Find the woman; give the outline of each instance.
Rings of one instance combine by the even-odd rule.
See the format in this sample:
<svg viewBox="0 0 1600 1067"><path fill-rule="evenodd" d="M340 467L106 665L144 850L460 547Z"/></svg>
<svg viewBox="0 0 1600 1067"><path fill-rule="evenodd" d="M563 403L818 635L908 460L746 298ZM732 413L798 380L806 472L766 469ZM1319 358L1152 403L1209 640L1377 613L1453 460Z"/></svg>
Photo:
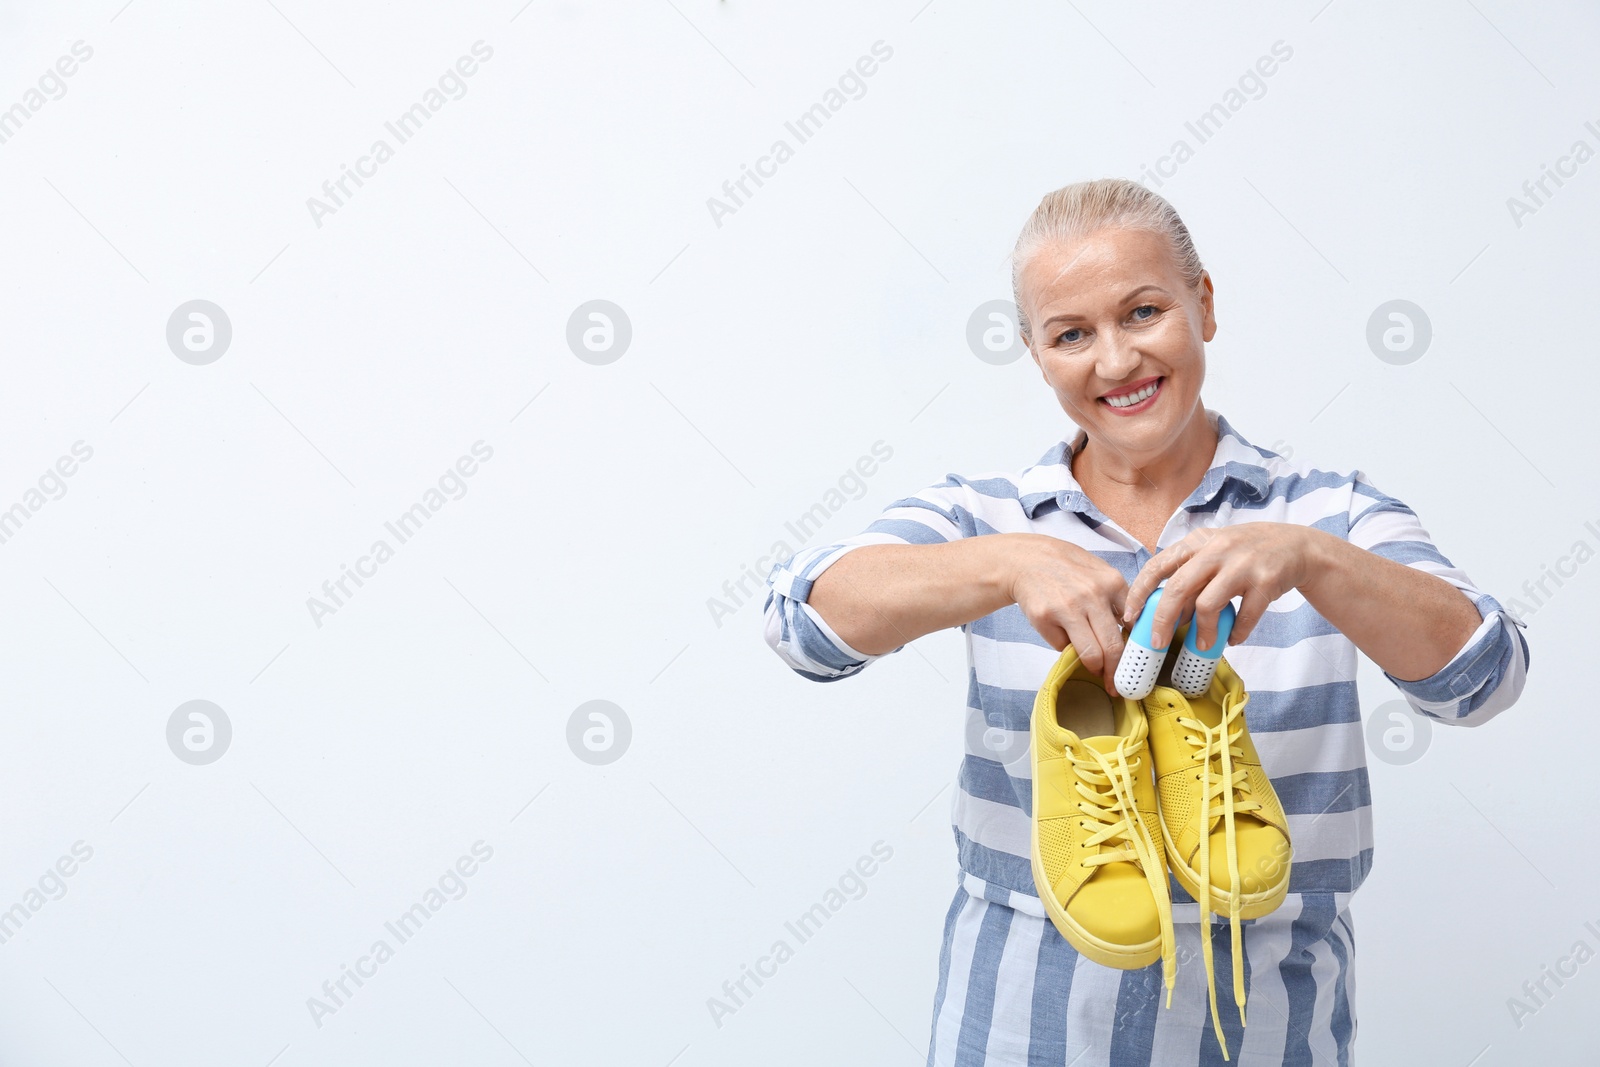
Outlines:
<svg viewBox="0 0 1600 1067"><path fill-rule="evenodd" d="M1240 602L1226 657L1251 692L1245 720L1290 821L1294 851L1288 900L1242 930L1250 1025L1223 1014L1231 1065L1349 1064L1356 1027L1354 937L1347 904L1372 864L1371 812L1356 678L1358 649L1377 663L1417 713L1448 725L1477 726L1511 705L1521 692L1530 653L1515 619L1436 549L1414 512L1365 478L1304 465L1252 444L1201 399L1207 342L1215 336L1214 287L1179 216L1164 198L1127 179L1071 184L1046 196L1024 226L1013 253L1013 286L1023 341L1077 431L1018 474L956 475L891 504L860 536L803 551L772 569L765 612L767 642L801 675L823 681L847 677L927 632L958 625L967 635L970 671L967 743L952 814L961 875L944 927L928 1064L1207 1064L1224 1062L1208 1020L1206 974L1182 965L1170 1008L1163 1005L1160 964L1124 972L1081 958L1045 916L1030 870L1029 714L1042 679L1069 642L1110 691L1125 632L1156 585L1166 582L1154 625L1158 648L1192 617L1202 646L1210 646L1223 604ZM1201 917L1192 897L1172 882L1178 960L1200 958ZM1234 965L1227 923L1210 924L1218 987L1228 987Z"/></svg>

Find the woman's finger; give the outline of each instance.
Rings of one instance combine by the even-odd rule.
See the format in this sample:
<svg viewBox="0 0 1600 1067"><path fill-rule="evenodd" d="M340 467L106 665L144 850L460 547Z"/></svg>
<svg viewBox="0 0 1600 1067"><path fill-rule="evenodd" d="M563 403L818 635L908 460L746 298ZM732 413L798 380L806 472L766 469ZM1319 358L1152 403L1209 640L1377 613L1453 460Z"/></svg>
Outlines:
<svg viewBox="0 0 1600 1067"><path fill-rule="evenodd" d="M1115 614L1109 604L1093 610L1087 620L1095 635L1104 657L1104 665L1100 673L1107 692L1114 698L1118 696L1114 683L1114 676L1122 655L1124 644L1122 629Z"/></svg>
<svg viewBox="0 0 1600 1067"><path fill-rule="evenodd" d="M1093 623L1087 615L1080 615L1073 619L1069 627L1073 645L1083 666L1092 674L1103 677L1106 670L1107 652Z"/></svg>
<svg viewBox="0 0 1600 1067"><path fill-rule="evenodd" d="M1229 645L1237 645L1246 640L1263 617L1270 603L1262 593L1252 587L1245 591L1229 640Z"/></svg>
<svg viewBox="0 0 1600 1067"><path fill-rule="evenodd" d="M1046 616L1034 624L1035 629L1048 644L1059 653L1064 650L1070 639L1070 635L1061 623L1054 616Z"/></svg>
<svg viewBox="0 0 1600 1067"><path fill-rule="evenodd" d="M1221 612L1232 600L1239 582L1228 575L1225 571L1219 570L1195 597L1195 619L1197 648L1210 649L1216 642Z"/></svg>
<svg viewBox="0 0 1600 1067"><path fill-rule="evenodd" d="M1128 591L1121 614L1123 625L1132 626L1143 612L1145 602L1154 590L1184 563L1188 555L1181 540L1152 556L1136 576Z"/></svg>
<svg viewBox="0 0 1600 1067"><path fill-rule="evenodd" d="M1168 646L1178 627L1191 616L1196 581L1202 577L1192 561L1178 568L1166 582L1159 602L1153 616L1151 630L1152 648L1164 648Z"/></svg>

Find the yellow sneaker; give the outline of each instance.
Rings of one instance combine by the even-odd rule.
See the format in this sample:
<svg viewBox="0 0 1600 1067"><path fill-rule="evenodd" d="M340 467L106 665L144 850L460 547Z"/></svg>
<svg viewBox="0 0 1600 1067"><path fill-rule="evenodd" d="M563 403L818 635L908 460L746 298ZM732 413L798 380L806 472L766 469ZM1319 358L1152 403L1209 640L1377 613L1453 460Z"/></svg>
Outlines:
<svg viewBox="0 0 1600 1067"><path fill-rule="evenodd" d="M1074 648L1068 644L1036 695L1031 728L1032 809L1031 852L1035 884L1047 913L1063 937L1081 954L1102 965L1122 969L1141 968L1162 958L1169 1005L1177 966L1166 869L1156 823L1155 788L1146 740L1148 728L1138 701L1109 697L1101 680L1083 667Z"/></svg>
<svg viewBox="0 0 1600 1067"><path fill-rule="evenodd" d="M1291 845L1285 814L1251 740L1244 711L1249 696L1240 677L1222 657L1206 695L1188 698L1170 685L1170 661L1154 689L1141 702L1148 724L1148 740L1159 792L1161 836L1168 865L1178 883L1199 902L1203 922L1209 927L1209 913L1229 915L1232 935L1234 993L1243 1026L1245 1000L1241 921L1266 915L1284 901L1289 886ZM1226 1059L1227 1051L1218 1015L1210 936L1202 936L1213 1024ZM1189 624L1179 627L1170 645L1180 646Z"/></svg>

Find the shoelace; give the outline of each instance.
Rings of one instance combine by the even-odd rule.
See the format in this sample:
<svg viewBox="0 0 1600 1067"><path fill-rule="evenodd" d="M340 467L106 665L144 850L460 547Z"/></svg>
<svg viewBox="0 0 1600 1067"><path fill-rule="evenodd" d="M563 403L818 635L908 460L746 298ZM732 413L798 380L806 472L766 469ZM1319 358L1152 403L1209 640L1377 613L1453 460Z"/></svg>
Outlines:
<svg viewBox="0 0 1600 1067"><path fill-rule="evenodd" d="M1233 985L1242 1028L1245 1024L1245 996L1240 912L1242 891L1238 862L1235 815L1262 809L1248 785L1247 767L1235 767L1233 759L1243 759L1242 747L1237 743L1244 726L1242 714L1244 703L1230 692L1223 694L1221 722L1215 729L1189 716L1178 716L1178 724L1197 733L1185 735L1185 740L1195 748L1194 761L1204 769L1196 775L1202 780L1200 823L1199 906L1202 924L1202 941L1213 1026L1225 1059L1229 1057L1218 1014L1210 933L1210 845L1209 832L1212 797L1220 797L1231 892L1230 914Z"/></svg>
<svg viewBox="0 0 1600 1067"><path fill-rule="evenodd" d="M1082 842L1086 848L1109 842L1121 842L1122 848L1086 857L1082 865L1090 867L1118 861L1135 861L1145 874L1154 896L1160 922L1164 979L1170 1007L1177 966L1170 897L1165 864L1161 860L1149 830L1135 805L1133 777L1140 765L1141 757L1129 760L1122 740L1110 756L1086 745L1081 747L1093 758L1085 758L1068 746L1065 753L1077 769L1077 790L1080 796L1079 809L1102 825Z"/></svg>

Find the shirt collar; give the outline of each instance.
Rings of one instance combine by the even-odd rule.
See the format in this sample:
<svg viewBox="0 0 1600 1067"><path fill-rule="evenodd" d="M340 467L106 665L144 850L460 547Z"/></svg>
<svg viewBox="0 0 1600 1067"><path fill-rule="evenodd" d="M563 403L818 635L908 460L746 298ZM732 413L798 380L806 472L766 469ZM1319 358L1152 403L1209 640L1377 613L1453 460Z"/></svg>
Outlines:
<svg viewBox="0 0 1600 1067"><path fill-rule="evenodd" d="M1211 464L1197 487L1180 506L1189 510L1208 506L1225 487L1233 486L1237 492L1254 499L1265 499L1272 479L1263 461L1271 455L1248 442L1218 411L1206 408L1206 415L1217 434L1218 442ZM1102 521L1104 517L1088 498L1071 472L1069 457L1082 448L1088 434L1080 428L1072 438L1064 438L1049 449L1036 464L1023 472L1018 483L1020 502L1024 513L1031 519L1044 502L1054 500L1062 511L1088 514Z"/></svg>

